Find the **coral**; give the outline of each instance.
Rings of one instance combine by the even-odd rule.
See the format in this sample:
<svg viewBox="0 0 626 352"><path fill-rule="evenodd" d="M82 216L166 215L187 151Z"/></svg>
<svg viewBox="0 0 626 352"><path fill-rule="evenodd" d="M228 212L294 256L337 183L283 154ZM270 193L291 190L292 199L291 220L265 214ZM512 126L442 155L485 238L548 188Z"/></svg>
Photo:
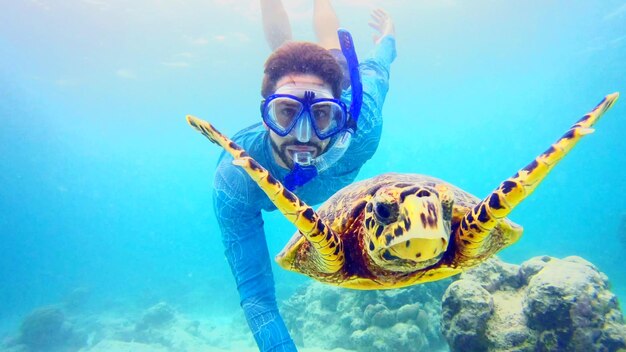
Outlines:
<svg viewBox="0 0 626 352"><path fill-rule="evenodd" d="M85 343L85 337L75 332L70 322L67 321L64 313L59 307L53 306L49 306L36 309L27 316L26 316L21 325L19 335L17 342L25 347L29 351L69 351L76 350Z"/></svg>
<svg viewBox="0 0 626 352"><path fill-rule="evenodd" d="M375 291L358 291L335 287L313 282L304 287L283 304L281 310L292 335L298 346L330 349L339 348L368 352L407 351L433 351L445 348L446 344L439 330L439 324L441 317L441 297L450 280L420 285L402 289Z"/></svg>
<svg viewBox="0 0 626 352"><path fill-rule="evenodd" d="M108 310L86 314L83 310L79 316L70 314L60 308L62 304L37 310L29 315L22 324L21 333L0 340L0 351L7 352L80 352L103 351L134 351L154 352L169 351L184 352L207 351L256 351L256 345L246 325L243 314L231 318L220 316L207 318L189 317L176 311L172 306L165 303L160 303L142 311L131 310L121 313Z"/></svg>
<svg viewBox="0 0 626 352"><path fill-rule="evenodd" d="M143 314L141 319L136 326L136 330L141 331L151 329L155 329L160 328L166 326L174 320L175 320L175 310L168 305L168 304L164 302L160 302L146 310Z"/></svg>
<svg viewBox="0 0 626 352"><path fill-rule="evenodd" d="M479 350L492 351L615 351L626 347L626 326L615 295L610 292L608 278L590 263L579 257L568 257L561 260L545 256L530 259L519 266L504 263L496 258L488 260L485 264L466 272L446 290L442 305L443 312L442 329L453 351Z"/></svg>
<svg viewBox="0 0 626 352"><path fill-rule="evenodd" d="M485 350L487 344L487 340L485 335L486 323L493 313L494 307L493 299L487 290L482 287L479 283L473 282L464 283L460 281L456 281L449 286L444 297L444 302L442 314L442 330L446 332L446 337L453 342L454 347L464 348L475 351Z"/></svg>
<svg viewBox="0 0 626 352"><path fill-rule="evenodd" d="M95 342L93 349L100 351L113 350L112 343L121 350L155 351L175 351L186 352L211 350L212 347L225 347L235 350L242 350L238 347L253 346L254 341L247 330L240 333L235 329L245 325L244 321L233 323L237 325L223 327L223 324L208 320L203 323L198 320L187 318L166 302L160 302L142 312L137 318L128 320L124 319L109 321L103 321L103 326L96 330L104 333Z"/></svg>
<svg viewBox="0 0 626 352"><path fill-rule="evenodd" d="M125 339L121 340L137 341L137 342L157 344L172 349L174 348L171 336L169 336L171 332L168 328L176 321L176 311L165 302L161 302L144 311L140 319L135 325L134 331L128 331L122 335Z"/></svg>

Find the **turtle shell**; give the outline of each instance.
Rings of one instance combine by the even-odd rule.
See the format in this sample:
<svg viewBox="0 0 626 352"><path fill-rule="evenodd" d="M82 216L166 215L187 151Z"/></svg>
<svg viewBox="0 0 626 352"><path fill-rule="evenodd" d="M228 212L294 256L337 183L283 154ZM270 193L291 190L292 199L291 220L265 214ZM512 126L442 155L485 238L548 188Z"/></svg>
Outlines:
<svg viewBox="0 0 626 352"><path fill-rule="evenodd" d="M397 188L399 194L414 192L418 189L430 189L434 191L438 185L444 185L453 192L453 203L450 238L465 215L482 200L469 193L442 180L424 175L412 174L387 173L349 185L338 192L320 206L317 212L322 220L338 235L344 245L345 265L337 272L330 274L320 272L315 262L315 252L311 245L300 232L296 232L290 241L276 258L277 262L286 269L301 273L323 282L339 286L360 289L381 289L402 287L419 283L437 280L459 273L465 269L478 264L503 248L515 242L521 236L522 228L506 218L499 221L491 233L483 255L479 257L467 258L457 253L454 241L450 241L450 245L437 262L426 268L421 268L409 273L387 270L372 262L365 249L368 234L364 227L366 203L381 189Z"/></svg>

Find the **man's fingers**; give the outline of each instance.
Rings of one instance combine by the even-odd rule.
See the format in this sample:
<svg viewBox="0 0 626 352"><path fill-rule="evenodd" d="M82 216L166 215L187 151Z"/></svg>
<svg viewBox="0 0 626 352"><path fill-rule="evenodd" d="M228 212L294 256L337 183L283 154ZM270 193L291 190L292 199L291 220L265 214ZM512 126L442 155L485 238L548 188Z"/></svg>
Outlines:
<svg viewBox="0 0 626 352"><path fill-rule="evenodd" d="M380 9L376 9L371 13L374 15L379 18L384 19L385 19L389 16L388 15L384 10Z"/></svg>

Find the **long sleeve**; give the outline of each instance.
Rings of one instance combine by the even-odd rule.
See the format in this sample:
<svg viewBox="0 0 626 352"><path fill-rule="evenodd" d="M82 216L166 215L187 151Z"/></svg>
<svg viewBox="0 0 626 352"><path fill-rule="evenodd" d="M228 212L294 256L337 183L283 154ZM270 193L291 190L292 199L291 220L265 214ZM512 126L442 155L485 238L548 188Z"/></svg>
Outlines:
<svg viewBox="0 0 626 352"><path fill-rule="evenodd" d="M373 104L379 115L389 88L390 64L396 59L396 42L393 36L388 35L383 38L374 48L366 60L362 62L359 68L363 83L364 99L369 101L368 103Z"/></svg>
<svg viewBox="0 0 626 352"><path fill-rule="evenodd" d="M263 352L296 352L296 348L278 311L270 259L263 228L260 204L265 195L260 193L257 185L252 183L247 174L239 168L232 165L230 157L223 157L219 165L216 174L213 196L216 214L221 230L225 253L238 288L241 306L259 349Z"/></svg>
<svg viewBox="0 0 626 352"><path fill-rule="evenodd" d="M360 63L359 70L363 86L363 104L358 123L358 130L362 132L360 137L369 138L367 135L375 126L382 124L382 109L389 87L390 67L396 56L395 39L391 36L385 36L375 47L365 60Z"/></svg>

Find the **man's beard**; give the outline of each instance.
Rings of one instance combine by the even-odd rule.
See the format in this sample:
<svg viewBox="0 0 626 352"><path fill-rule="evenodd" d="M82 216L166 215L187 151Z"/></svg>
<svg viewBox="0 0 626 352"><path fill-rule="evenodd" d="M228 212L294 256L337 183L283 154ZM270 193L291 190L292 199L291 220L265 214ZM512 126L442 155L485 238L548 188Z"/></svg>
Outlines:
<svg viewBox="0 0 626 352"><path fill-rule="evenodd" d="M294 146L303 146L310 147L316 149L314 154L317 158L322 152L322 148L318 145L313 143L307 142L308 143L303 143L296 141L283 143L280 147L276 144L274 140L270 139L270 143L272 148L274 152L280 159L289 169L293 169L294 165L294 161L287 150L287 147Z"/></svg>

